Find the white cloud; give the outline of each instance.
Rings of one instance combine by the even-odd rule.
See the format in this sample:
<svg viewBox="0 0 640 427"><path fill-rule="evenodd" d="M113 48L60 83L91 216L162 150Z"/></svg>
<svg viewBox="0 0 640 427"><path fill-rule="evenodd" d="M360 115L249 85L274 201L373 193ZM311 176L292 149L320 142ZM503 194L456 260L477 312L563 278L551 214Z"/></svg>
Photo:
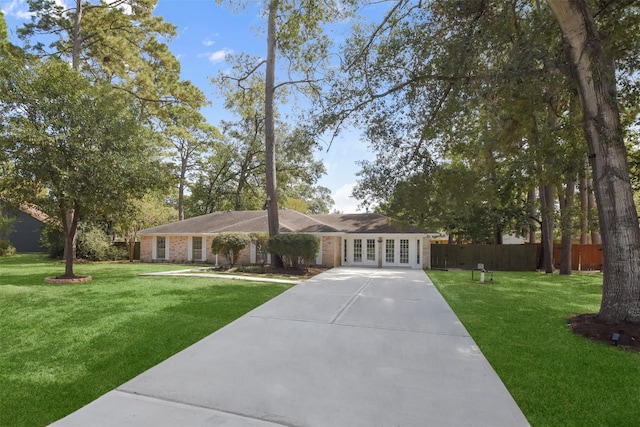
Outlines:
<svg viewBox="0 0 640 427"><path fill-rule="evenodd" d="M213 46L215 43L216 42L208 38L202 41L203 45L208 46Z"/></svg>
<svg viewBox="0 0 640 427"><path fill-rule="evenodd" d="M3 3L0 7L5 15L27 20L33 16L29 9L28 5L25 0L12 0L7 3ZM60 6L65 10L71 7L68 5L66 0L55 0L54 3Z"/></svg>
<svg viewBox="0 0 640 427"><path fill-rule="evenodd" d="M356 184L354 183L350 183L342 186L332 194L335 204L333 209L334 209L343 213L355 213L359 211L358 206L358 202L355 198L351 197L352 192Z"/></svg>
<svg viewBox="0 0 640 427"><path fill-rule="evenodd" d="M3 3L1 6L2 12L7 16L15 16L23 19L24 14L28 14L28 8L26 4L25 0L13 0L7 3Z"/></svg>
<svg viewBox="0 0 640 427"><path fill-rule="evenodd" d="M202 55L207 57L208 58L210 62L214 63L221 62L225 60L226 56L233 53L233 50L225 48L220 50Z"/></svg>

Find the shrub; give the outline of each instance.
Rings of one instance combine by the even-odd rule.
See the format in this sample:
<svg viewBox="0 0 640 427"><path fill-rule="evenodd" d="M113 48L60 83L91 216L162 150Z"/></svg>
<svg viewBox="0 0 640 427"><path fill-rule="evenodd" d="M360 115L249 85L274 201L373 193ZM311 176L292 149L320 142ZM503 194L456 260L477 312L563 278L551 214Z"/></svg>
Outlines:
<svg viewBox="0 0 640 427"><path fill-rule="evenodd" d="M232 266L236 264L240 251L250 244L251 240L249 234L238 232L229 232L227 233L221 233L214 237L211 248L214 253L224 255L228 261Z"/></svg>
<svg viewBox="0 0 640 427"><path fill-rule="evenodd" d="M290 267L296 269L304 268L308 269L310 261L316 258L321 246L321 241L319 237L308 234L279 234L270 238L268 246L270 253L281 256L284 264L285 268Z"/></svg>
<svg viewBox="0 0 640 427"><path fill-rule="evenodd" d="M50 258L62 258L64 253L64 236L62 231L49 223L45 223L42 228L40 242L41 246L45 249Z"/></svg>
<svg viewBox="0 0 640 427"><path fill-rule="evenodd" d="M110 236L98 225L90 223L85 223L78 226L76 249L76 258L94 261L103 261L121 259L128 259L128 254L126 248L117 247L111 240ZM42 228L41 239L41 245L47 252L51 258L62 258L64 254L64 236L61 230L46 223Z"/></svg>
<svg viewBox="0 0 640 427"><path fill-rule="evenodd" d="M0 257L7 257L15 255L16 251L16 248L7 240L2 239L4 240L0 240Z"/></svg>
<svg viewBox="0 0 640 427"><path fill-rule="evenodd" d="M112 244L109 236L100 227L90 224L79 226L76 253L76 257L93 261L102 261L111 259L110 254Z"/></svg>

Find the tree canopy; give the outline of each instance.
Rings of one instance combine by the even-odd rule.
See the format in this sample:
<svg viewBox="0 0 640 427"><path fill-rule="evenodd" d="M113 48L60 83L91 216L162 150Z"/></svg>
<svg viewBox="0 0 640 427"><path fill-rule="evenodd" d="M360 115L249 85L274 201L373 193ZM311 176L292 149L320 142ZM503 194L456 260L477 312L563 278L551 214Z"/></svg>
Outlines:
<svg viewBox="0 0 640 427"><path fill-rule="evenodd" d="M6 121L0 134L0 150L8 161L4 163L3 175L0 181L2 192L9 200L30 203L40 207L45 213L60 220L66 231L77 226L81 213L86 217L101 217L119 209L130 197L139 196L159 182L160 161L152 145L153 137L140 123L131 97L122 92L114 91L109 84L92 84L63 61L51 59L43 62L32 62L27 66L15 67L4 75L0 84L4 95L0 105ZM72 266L67 266L66 275L73 275ZM74 212L71 221L67 221L67 212Z"/></svg>
<svg viewBox="0 0 640 427"><path fill-rule="evenodd" d="M367 202L379 203L379 209L397 215L418 214L436 196L444 206L454 204L456 223L468 213L478 213L466 226L485 222L485 228L518 230L529 210L531 192L540 194L538 209L543 241L552 242L556 193L561 207L562 236L571 238L573 192L577 182L589 177L583 165L590 162L598 206L600 227L610 238L603 237L605 255L605 290L603 300L607 301L607 283L640 283L640 275L636 272L637 216L630 190L624 145L625 127L637 120L638 68L638 32L625 29L638 28L640 10L633 1L549 0L545 3L520 0L498 2L393 2L381 22L358 26L342 50L341 65L327 101L319 106L320 122L337 132L342 127L353 123L366 129L366 136L377 153L377 162L363 164L362 177L355 193ZM637 284L622 292L627 314L610 316L611 310L601 310L601 319L638 319L633 308L639 304ZM459 188L468 172L475 176L473 195ZM447 183L441 173L456 164L460 175ZM422 204L410 202L420 188L429 193ZM614 236L625 234L632 242L625 250ZM629 26L621 31L620 21ZM585 192L589 184L579 186ZM457 200L461 192L466 200ZM440 185L447 185L443 195Z"/></svg>

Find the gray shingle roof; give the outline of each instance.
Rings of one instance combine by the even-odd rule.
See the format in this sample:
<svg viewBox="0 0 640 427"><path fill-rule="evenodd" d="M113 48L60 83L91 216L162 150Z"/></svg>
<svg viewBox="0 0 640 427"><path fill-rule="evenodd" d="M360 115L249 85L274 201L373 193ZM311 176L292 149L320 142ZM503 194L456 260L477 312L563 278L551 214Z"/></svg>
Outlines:
<svg viewBox="0 0 640 427"><path fill-rule="evenodd" d="M352 214L330 214L306 215L293 210L279 210L280 232L325 233L381 233L385 234L400 233L413 233L426 234L423 230L416 227L395 224L387 217L374 213ZM267 211L236 211L216 212L139 231L139 235L184 234L216 234L222 232L268 232L268 222Z"/></svg>

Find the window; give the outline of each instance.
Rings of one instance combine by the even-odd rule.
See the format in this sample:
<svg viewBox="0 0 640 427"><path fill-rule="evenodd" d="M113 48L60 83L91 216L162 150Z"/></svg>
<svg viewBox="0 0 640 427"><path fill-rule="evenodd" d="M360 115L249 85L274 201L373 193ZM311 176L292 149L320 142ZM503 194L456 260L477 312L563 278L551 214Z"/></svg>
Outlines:
<svg viewBox="0 0 640 427"><path fill-rule="evenodd" d="M353 261L356 262L362 262L362 239L354 239L354 246Z"/></svg>
<svg viewBox="0 0 640 427"><path fill-rule="evenodd" d="M400 239L400 260L399 260L401 264L409 264L409 240L407 239Z"/></svg>
<svg viewBox="0 0 640 427"><path fill-rule="evenodd" d="M418 238L416 248L416 264L420 265L421 263L421 248L420 241Z"/></svg>
<svg viewBox="0 0 640 427"><path fill-rule="evenodd" d="M367 251L366 255L367 257L367 261L375 261L376 259L375 246L375 239L367 239Z"/></svg>
<svg viewBox="0 0 640 427"><path fill-rule="evenodd" d="M344 251L343 260L345 264L348 262L348 254L347 256L348 246L347 239L344 239Z"/></svg>
<svg viewBox="0 0 640 427"><path fill-rule="evenodd" d="M390 239L387 239L385 243L385 259L386 263L394 263L395 261L395 241Z"/></svg>
<svg viewBox="0 0 640 427"><path fill-rule="evenodd" d="M195 260L202 260L203 256L202 245L202 237L192 237L192 259Z"/></svg>
<svg viewBox="0 0 640 427"><path fill-rule="evenodd" d="M156 240L156 258L159 259L165 259L166 257L166 237L157 237Z"/></svg>

